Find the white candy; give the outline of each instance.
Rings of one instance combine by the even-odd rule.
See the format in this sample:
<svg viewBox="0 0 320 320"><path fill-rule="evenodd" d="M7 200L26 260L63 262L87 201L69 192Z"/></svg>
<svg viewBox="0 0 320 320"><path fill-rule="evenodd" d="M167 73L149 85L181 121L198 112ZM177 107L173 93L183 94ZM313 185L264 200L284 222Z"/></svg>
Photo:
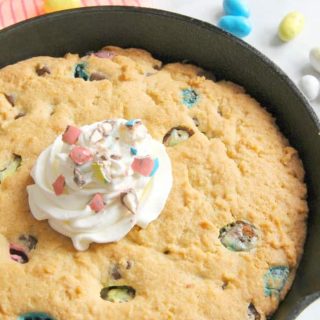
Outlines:
<svg viewBox="0 0 320 320"><path fill-rule="evenodd" d="M320 72L320 47L315 47L310 51L309 56L310 63L315 70L319 72Z"/></svg>
<svg viewBox="0 0 320 320"><path fill-rule="evenodd" d="M311 101L316 99L319 93L320 88L320 84L317 78L311 75L306 75L302 77L300 81L300 87L302 91L309 100Z"/></svg>

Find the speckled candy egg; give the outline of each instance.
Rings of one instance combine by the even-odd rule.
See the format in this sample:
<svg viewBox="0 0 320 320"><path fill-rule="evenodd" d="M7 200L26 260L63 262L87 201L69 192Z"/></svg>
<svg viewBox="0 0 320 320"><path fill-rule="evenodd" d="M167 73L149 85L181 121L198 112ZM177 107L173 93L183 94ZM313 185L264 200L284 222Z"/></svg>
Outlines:
<svg viewBox="0 0 320 320"><path fill-rule="evenodd" d="M300 87L302 91L309 100L312 101L316 99L319 94L320 86L319 80L315 77L311 75L306 75L302 77L300 81Z"/></svg>
<svg viewBox="0 0 320 320"><path fill-rule="evenodd" d="M305 17L299 12L292 12L288 14L282 19L282 20L279 26L278 33L279 38L283 41L286 42L292 40L301 33L304 27L305 23Z"/></svg>

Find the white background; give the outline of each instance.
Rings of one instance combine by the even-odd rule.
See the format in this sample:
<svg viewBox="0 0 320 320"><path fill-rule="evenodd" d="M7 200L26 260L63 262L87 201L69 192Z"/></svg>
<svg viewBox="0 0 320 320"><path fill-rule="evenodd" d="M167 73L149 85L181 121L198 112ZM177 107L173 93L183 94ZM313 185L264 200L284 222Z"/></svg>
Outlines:
<svg viewBox="0 0 320 320"><path fill-rule="evenodd" d="M306 74L313 74L320 80L320 74L316 73L310 66L308 57L310 49L316 46L320 46L320 0L247 0L251 13L250 21L253 27L253 31L245 40L262 52L281 67L294 81L297 84L302 76ZM222 0L153 0L154 7L179 13L186 15L215 24L222 15ZM288 43L283 43L278 39L277 34L278 25L284 16L288 13L297 10L304 14L306 18L306 25L304 31L295 39ZM315 302L301 314L297 320L320 320L320 300ZM320 96L312 104L319 117L320 115ZM320 265L319 267L319 277L320 275Z"/></svg>

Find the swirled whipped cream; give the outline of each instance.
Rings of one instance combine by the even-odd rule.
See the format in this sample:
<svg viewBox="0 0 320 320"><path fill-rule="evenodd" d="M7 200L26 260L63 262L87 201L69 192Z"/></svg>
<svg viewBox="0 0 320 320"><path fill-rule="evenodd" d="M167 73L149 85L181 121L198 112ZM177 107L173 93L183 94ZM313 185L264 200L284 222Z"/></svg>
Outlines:
<svg viewBox="0 0 320 320"><path fill-rule="evenodd" d="M163 145L152 138L140 120L132 120L116 119L92 124L78 128L69 125L65 132L56 139L53 144L41 153L31 173L35 183L27 187L29 198L29 206L34 217L39 220L47 219L51 227L62 234L71 238L76 249L81 251L87 249L92 242L105 243L117 241L121 239L136 225L144 228L152 221L158 217L163 209L172 186L172 173L170 160Z"/></svg>

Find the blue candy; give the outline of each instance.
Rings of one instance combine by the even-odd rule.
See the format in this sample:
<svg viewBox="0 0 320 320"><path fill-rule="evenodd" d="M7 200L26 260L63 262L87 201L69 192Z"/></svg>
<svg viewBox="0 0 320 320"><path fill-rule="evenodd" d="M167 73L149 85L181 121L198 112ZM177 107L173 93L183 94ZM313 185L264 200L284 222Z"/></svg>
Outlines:
<svg viewBox="0 0 320 320"><path fill-rule="evenodd" d="M219 20L218 25L220 28L240 38L247 37L245 36L249 35L252 30L252 28L248 20L249 19L243 18L245 17L228 15L224 16Z"/></svg>
<svg viewBox="0 0 320 320"><path fill-rule="evenodd" d="M19 316L17 320L50 320L55 320L52 317L45 313L39 312L31 312Z"/></svg>
<svg viewBox="0 0 320 320"><path fill-rule="evenodd" d="M132 119L130 120L129 120L124 124L128 127L133 127L136 123L140 121L139 119Z"/></svg>
<svg viewBox="0 0 320 320"><path fill-rule="evenodd" d="M159 161L157 157L155 160L154 158L154 166L152 171L149 176L151 177L154 176L154 175L157 171L159 167Z"/></svg>
<svg viewBox="0 0 320 320"><path fill-rule="evenodd" d="M74 75L75 78L81 78L86 81L89 79L89 76L86 69L87 66L86 63L80 63L75 66Z"/></svg>
<svg viewBox="0 0 320 320"><path fill-rule="evenodd" d="M224 0L223 3L223 7L226 14L226 15L241 16L248 18L250 15L249 9L245 3L241 0Z"/></svg>
<svg viewBox="0 0 320 320"><path fill-rule="evenodd" d="M191 88L187 88L182 90L182 103L188 107L189 109L196 105L199 100L199 95L196 90L195 90Z"/></svg>
<svg viewBox="0 0 320 320"><path fill-rule="evenodd" d="M132 147L130 149L130 153L135 156L136 154L137 156L138 150L136 148Z"/></svg>
<svg viewBox="0 0 320 320"><path fill-rule="evenodd" d="M276 267L272 267L265 273L264 278L264 292L265 296L274 296L278 297L281 291L284 287L285 286L288 279L289 275L290 272L288 267L284 266L274 266Z"/></svg>

